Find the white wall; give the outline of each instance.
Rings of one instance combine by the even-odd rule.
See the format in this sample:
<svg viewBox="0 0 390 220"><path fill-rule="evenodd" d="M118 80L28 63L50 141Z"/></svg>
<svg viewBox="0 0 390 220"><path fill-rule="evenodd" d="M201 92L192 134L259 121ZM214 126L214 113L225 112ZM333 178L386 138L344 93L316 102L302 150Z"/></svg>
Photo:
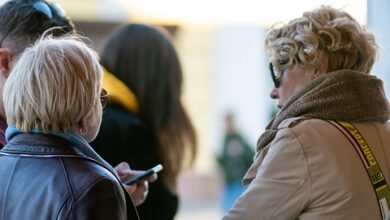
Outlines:
<svg viewBox="0 0 390 220"><path fill-rule="evenodd" d="M390 92L390 23L390 1L386 0L371 0L367 2L367 20L368 26L375 35L377 42L379 45L379 58L374 67L372 73L380 77L384 81L386 93L389 98Z"/></svg>
<svg viewBox="0 0 390 220"><path fill-rule="evenodd" d="M213 111L214 129L216 136L216 144L221 145L221 141L224 127L223 119L224 115L227 111L231 111L235 113L236 124L245 136L249 138L251 144L254 146L259 136L269 120L274 103L270 100L269 95L271 87L271 79L268 72L268 66L264 51L264 42L265 28L254 26L226 26L216 28L213 41L212 72L212 76Z"/></svg>

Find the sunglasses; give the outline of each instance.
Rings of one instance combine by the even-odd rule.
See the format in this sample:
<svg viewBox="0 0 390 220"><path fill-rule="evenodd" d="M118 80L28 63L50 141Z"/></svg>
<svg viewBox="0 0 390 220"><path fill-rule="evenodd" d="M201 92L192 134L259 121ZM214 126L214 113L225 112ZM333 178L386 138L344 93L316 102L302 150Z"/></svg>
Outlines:
<svg viewBox="0 0 390 220"><path fill-rule="evenodd" d="M34 11L39 13L45 16L50 20L54 18L53 12L58 16L61 18L65 18L66 16L66 14L63 8L57 3L48 3L41 1L37 2L27 7L33 7L31 8L35 10ZM0 41L0 47L2 47L4 41L8 36L12 35L14 31L7 32L9 33L4 34Z"/></svg>
<svg viewBox="0 0 390 220"><path fill-rule="evenodd" d="M269 65L269 69L273 83L275 88L279 88L282 82L282 78L285 72L285 66L283 69L280 73L279 76L276 75L274 70L274 66L272 62L270 62ZM289 62L285 60L281 61L278 63L282 66L286 65Z"/></svg>
<svg viewBox="0 0 390 220"><path fill-rule="evenodd" d="M276 88L279 88L281 84L281 80L283 72L282 73L279 77L277 77L274 71L274 67L272 63L270 61L269 65L269 68L272 80L274 84L275 89Z"/></svg>
<svg viewBox="0 0 390 220"><path fill-rule="evenodd" d="M104 108L105 108L109 102L110 101L109 97L110 97L109 93L103 88L102 88L100 96L100 101L103 109Z"/></svg>

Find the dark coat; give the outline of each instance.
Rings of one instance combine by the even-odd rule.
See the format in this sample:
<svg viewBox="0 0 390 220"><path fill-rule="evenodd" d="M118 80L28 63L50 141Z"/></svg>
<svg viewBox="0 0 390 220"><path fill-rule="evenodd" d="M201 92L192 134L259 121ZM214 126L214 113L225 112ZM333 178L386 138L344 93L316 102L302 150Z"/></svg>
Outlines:
<svg viewBox="0 0 390 220"><path fill-rule="evenodd" d="M90 144L100 156L113 166L115 166L123 161L127 161L132 169L145 170L150 168L162 162L158 152L159 147L156 140L156 135L147 128L138 117L129 111L118 105L111 104L104 109L102 124L99 133L95 141ZM163 172L162 170L157 181L149 185L149 193L145 202L137 208L141 220L172 220L177 212L178 204L178 197L170 192L164 182Z"/></svg>
<svg viewBox="0 0 390 220"><path fill-rule="evenodd" d="M252 149L242 136L242 135L237 132L233 132L225 135L222 154L218 156L218 161L222 168L224 173L226 183L231 184L236 183L241 181L246 172L253 162L254 152Z"/></svg>
<svg viewBox="0 0 390 220"><path fill-rule="evenodd" d="M0 152L0 220L11 220L32 219L36 220L51 219L83 219L100 220L139 219L130 198L122 187L117 177L95 160L77 154L66 140L53 135L21 133L13 137L10 141Z"/></svg>

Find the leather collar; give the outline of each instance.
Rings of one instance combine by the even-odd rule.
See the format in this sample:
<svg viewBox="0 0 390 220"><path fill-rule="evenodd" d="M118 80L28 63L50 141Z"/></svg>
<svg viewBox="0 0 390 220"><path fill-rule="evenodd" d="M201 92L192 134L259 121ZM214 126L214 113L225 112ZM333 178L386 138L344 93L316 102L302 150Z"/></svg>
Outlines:
<svg viewBox="0 0 390 220"><path fill-rule="evenodd" d="M49 155L77 155L77 153L72 149L72 145L66 140L60 137L54 136L56 135L44 134L21 133L14 136L4 147L1 151L6 153L19 154L26 154Z"/></svg>

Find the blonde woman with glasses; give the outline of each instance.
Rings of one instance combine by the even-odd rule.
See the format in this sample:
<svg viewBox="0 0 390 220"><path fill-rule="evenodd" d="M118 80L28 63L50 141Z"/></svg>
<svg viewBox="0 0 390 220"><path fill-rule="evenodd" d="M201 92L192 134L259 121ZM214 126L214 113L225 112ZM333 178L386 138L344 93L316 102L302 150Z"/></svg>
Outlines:
<svg viewBox="0 0 390 220"><path fill-rule="evenodd" d="M26 49L16 63L5 84L3 100L8 126L6 133L7 144L0 152L0 220L36 219L138 219L137 213L130 199L126 197L126 193L114 169L95 153L88 143L96 137L100 126L103 108L107 102L108 95L101 86L102 72L96 53L75 37L64 37L56 39L48 37L37 41L34 45Z"/></svg>

